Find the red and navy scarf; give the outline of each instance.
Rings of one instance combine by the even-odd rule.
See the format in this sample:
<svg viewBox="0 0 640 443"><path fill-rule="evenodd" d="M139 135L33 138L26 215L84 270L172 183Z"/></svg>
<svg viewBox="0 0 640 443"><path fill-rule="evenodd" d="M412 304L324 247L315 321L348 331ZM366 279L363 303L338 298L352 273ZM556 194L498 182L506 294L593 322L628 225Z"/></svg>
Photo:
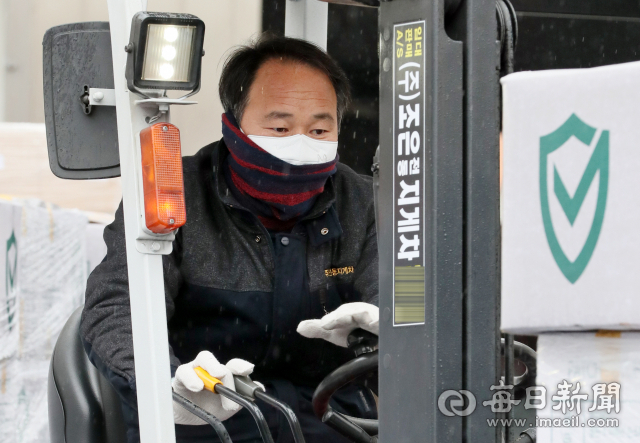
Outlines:
<svg viewBox="0 0 640 443"><path fill-rule="evenodd" d="M293 165L277 158L261 148L247 137L239 128L233 116L227 113L222 115L222 128L223 138L230 154L224 162L223 167L226 182L232 194L240 204L255 214L267 229L274 231L289 231L299 219L310 211L318 196L323 192L326 180L337 171L338 154L333 161L315 165Z"/></svg>

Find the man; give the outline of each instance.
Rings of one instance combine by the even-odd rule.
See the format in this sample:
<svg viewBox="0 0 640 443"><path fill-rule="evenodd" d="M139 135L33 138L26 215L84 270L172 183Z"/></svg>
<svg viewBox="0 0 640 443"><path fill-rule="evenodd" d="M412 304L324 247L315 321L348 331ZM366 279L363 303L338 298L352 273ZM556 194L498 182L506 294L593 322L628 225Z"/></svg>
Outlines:
<svg viewBox="0 0 640 443"><path fill-rule="evenodd" d="M223 139L183 159L187 222L177 233L172 255L163 257L166 301L174 389L224 421L234 442L259 442L259 433L247 410L204 390L193 369L199 365L233 389L233 374L249 374L296 411L308 443L347 441L313 416L310 400L315 387L327 374L354 356L345 349L347 334L359 326L377 334L378 257L371 180L338 163L337 146L339 124L350 101L347 77L327 54L307 42L289 38L264 36L252 45L239 48L226 60L218 90L225 112L222 117ZM111 382L121 397L130 443L139 441L123 215L120 205L114 222L105 229L104 237L109 249L106 258L89 277L80 333L89 358ZM376 418L375 403L370 391L352 385L335 396L335 409L358 417ZM212 429L177 405L173 404L178 442L218 442ZM277 442L293 441L286 422L273 409L262 407Z"/></svg>

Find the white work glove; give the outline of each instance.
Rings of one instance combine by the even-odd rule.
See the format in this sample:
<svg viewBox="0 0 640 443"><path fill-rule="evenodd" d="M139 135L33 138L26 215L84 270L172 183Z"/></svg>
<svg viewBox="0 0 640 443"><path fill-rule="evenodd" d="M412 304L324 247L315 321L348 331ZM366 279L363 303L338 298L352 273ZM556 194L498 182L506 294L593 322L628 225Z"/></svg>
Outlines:
<svg viewBox="0 0 640 443"><path fill-rule="evenodd" d="M374 334L378 335L379 331L379 308L371 304L362 302L345 303L339 307L334 311L326 315L322 319L312 320L304 320L298 325L297 332L308 338L321 338L342 347L347 347L347 338L350 333L357 328L361 328Z"/></svg>
<svg viewBox="0 0 640 443"><path fill-rule="evenodd" d="M220 380L224 386L235 391L234 375L248 375L252 373L254 365L242 359L232 359L226 365L220 364L210 351L204 351L199 353L194 361L179 366L171 383L174 391L202 408L222 421L228 419L241 409L240 405L224 397L204 389L204 383L198 376L194 370L198 366L202 368L212 376ZM176 424L191 425L203 425L207 423L195 416L174 401L173 405L174 413L174 420Z"/></svg>

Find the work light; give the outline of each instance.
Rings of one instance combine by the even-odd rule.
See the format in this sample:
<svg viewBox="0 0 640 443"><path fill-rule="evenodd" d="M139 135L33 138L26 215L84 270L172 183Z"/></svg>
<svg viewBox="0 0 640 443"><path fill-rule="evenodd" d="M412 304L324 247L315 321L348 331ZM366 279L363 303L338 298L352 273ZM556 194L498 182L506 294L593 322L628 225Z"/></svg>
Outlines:
<svg viewBox="0 0 640 443"><path fill-rule="evenodd" d="M145 95L141 90L149 89L197 91L200 87L201 65L205 27L203 21L191 14L162 13L150 12L139 12L133 16L131 29L130 42L125 49L128 53L126 74L129 90Z"/></svg>

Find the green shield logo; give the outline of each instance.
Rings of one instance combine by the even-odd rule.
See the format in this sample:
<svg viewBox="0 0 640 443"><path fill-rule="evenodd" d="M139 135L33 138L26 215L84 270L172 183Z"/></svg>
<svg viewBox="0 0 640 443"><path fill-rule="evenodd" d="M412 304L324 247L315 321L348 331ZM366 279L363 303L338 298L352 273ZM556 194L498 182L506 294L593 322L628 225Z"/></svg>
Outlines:
<svg viewBox="0 0 640 443"><path fill-rule="evenodd" d="M609 130L603 130L595 146L593 153L581 178L572 198L568 192L554 165L553 191L569 222L573 226L575 221L597 172L599 172L598 195L593 223L582 248L574 262L570 261L562 249L555 232L550 213L547 175L548 163L548 155L560 148L573 136L587 147L592 144L597 130L583 122L573 113L559 128L547 135L540 137L540 191L541 209L544 227L549 246L553 256L562 273L571 283L575 283L582 274L590 260L595 248L600 234L605 212L608 188L609 168Z"/></svg>

